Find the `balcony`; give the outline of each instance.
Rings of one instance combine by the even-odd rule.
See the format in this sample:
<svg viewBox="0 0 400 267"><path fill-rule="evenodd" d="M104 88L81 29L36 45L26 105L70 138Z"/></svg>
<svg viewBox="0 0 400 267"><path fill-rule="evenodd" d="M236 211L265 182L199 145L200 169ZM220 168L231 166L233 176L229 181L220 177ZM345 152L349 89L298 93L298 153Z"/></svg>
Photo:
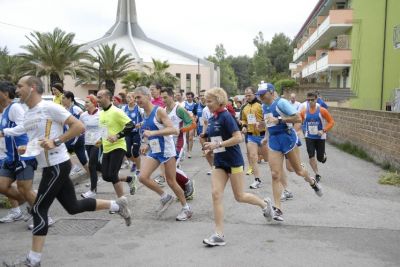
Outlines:
<svg viewBox="0 0 400 267"><path fill-rule="evenodd" d="M353 11L349 9L345 10L330 10L328 15L319 25L316 29L309 29L312 33L308 39L297 48L294 49L293 62L297 62L299 58L308 52L324 46L328 45L331 40L339 35L346 33L352 26ZM323 17L319 17L318 20L324 19Z"/></svg>
<svg viewBox="0 0 400 267"><path fill-rule="evenodd" d="M351 66L352 59L351 50L333 50L331 51L318 51L319 56L318 59L311 62L302 69L302 77L305 78L313 74L323 72L329 69L333 70L334 69L339 69Z"/></svg>

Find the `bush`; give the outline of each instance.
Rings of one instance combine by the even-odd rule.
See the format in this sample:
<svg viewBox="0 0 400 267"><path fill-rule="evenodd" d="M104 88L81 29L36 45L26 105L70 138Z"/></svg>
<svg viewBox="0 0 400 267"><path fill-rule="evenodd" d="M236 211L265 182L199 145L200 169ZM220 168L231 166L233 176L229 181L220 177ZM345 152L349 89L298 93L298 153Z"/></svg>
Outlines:
<svg viewBox="0 0 400 267"><path fill-rule="evenodd" d="M400 186L400 174L396 172L387 172L380 177L379 182L380 184L391 185Z"/></svg>
<svg viewBox="0 0 400 267"><path fill-rule="evenodd" d="M278 93L278 94L282 94L282 89L285 88L291 88L296 86L297 84L295 80L291 79L281 79L274 83L276 89Z"/></svg>

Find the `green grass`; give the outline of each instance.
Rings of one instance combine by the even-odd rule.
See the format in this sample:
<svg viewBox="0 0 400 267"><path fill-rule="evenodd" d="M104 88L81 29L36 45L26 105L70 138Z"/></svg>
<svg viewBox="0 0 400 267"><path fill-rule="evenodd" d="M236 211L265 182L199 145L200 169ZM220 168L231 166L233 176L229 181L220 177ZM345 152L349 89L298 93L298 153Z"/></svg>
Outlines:
<svg viewBox="0 0 400 267"><path fill-rule="evenodd" d="M11 205L8 199L8 198L1 196L0 197L0 208L4 208L8 209L11 208Z"/></svg>
<svg viewBox="0 0 400 267"><path fill-rule="evenodd" d="M385 174L381 175L378 182L381 184L388 185L400 186L400 174L397 169L388 162L379 163L374 160L373 158L368 155L368 153L361 148L348 142L340 144L336 143L332 144L343 151L362 159L375 164L379 166L383 169L387 171Z"/></svg>
<svg viewBox="0 0 400 267"><path fill-rule="evenodd" d="M362 159L370 162L374 162L374 160L362 149L348 142L340 144L334 144L335 146L343 151Z"/></svg>
<svg viewBox="0 0 400 267"><path fill-rule="evenodd" d="M380 177L379 182L380 184L389 185L400 186L400 173L396 172L388 172L384 174Z"/></svg>

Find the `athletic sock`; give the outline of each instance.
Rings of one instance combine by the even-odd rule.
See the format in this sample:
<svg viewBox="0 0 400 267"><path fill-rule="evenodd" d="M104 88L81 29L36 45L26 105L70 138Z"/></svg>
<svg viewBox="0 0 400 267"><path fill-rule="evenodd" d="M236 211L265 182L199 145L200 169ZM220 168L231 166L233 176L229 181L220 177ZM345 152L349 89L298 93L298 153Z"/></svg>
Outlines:
<svg viewBox="0 0 400 267"><path fill-rule="evenodd" d="M40 262L41 260L41 255L43 254L36 252L35 252L31 250L28 255L28 258L33 265L34 263L34 265Z"/></svg>
<svg viewBox="0 0 400 267"><path fill-rule="evenodd" d="M110 209L111 212L115 212L119 211L119 205L113 200L111 200Z"/></svg>

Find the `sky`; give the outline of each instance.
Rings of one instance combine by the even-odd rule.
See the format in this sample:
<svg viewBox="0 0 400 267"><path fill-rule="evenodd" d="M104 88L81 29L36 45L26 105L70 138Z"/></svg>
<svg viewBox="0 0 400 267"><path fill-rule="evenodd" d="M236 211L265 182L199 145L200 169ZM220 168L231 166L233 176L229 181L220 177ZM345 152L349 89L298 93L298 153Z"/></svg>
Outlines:
<svg viewBox="0 0 400 267"><path fill-rule="evenodd" d="M254 37L261 31L265 40L270 41L275 33L283 33L293 40L319 0L248 0L244 1L228 0L136 0L136 6L139 25L148 37L156 40L198 57L206 57L214 54L216 45L222 43L229 55L237 56L242 55L252 56L255 50L253 42ZM82 43L94 40L103 36L114 23L116 18L118 0L0 0L0 47L7 46L8 50L13 54L25 51L19 47L28 43L25 36L34 30L44 32L52 31L56 26L67 32L74 32L76 43Z"/></svg>

